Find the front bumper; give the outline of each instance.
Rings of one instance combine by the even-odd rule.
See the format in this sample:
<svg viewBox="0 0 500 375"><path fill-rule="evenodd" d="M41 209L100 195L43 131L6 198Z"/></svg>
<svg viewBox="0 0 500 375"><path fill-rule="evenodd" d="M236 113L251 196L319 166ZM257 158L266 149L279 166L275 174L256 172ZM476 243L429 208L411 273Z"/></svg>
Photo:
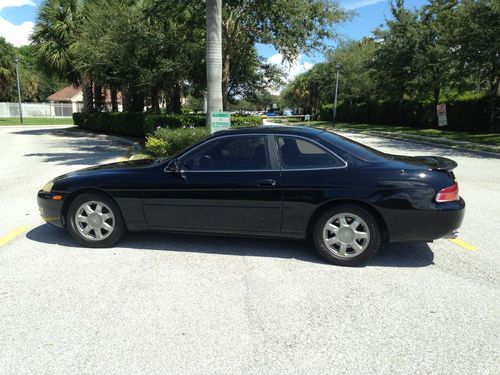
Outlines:
<svg viewBox="0 0 500 375"><path fill-rule="evenodd" d="M42 190L38 192L37 198L40 214L44 221L50 224L60 228L64 228L64 219L62 216L62 211L64 200L64 195L59 193L51 192L53 193L48 193ZM56 195L60 195L63 196L63 200L55 200L52 198Z"/></svg>

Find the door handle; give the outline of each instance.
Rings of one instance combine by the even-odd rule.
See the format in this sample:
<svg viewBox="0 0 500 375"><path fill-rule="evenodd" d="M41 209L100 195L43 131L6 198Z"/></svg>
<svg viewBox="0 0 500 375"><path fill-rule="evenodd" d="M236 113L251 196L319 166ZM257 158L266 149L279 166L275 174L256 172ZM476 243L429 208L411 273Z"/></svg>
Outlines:
<svg viewBox="0 0 500 375"><path fill-rule="evenodd" d="M275 187L276 185L276 180L272 179L262 179L264 180L260 180L257 182L257 186L262 187Z"/></svg>

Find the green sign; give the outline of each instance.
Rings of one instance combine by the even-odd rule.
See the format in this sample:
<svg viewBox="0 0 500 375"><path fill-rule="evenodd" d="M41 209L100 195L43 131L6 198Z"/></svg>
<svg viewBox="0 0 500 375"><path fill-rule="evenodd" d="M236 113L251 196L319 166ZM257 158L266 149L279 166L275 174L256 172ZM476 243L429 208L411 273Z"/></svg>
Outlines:
<svg viewBox="0 0 500 375"><path fill-rule="evenodd" d="M211 115L211 132L212 134L218 131L229 129L231 125L231 113L229 112L212 112Z"/></svg>

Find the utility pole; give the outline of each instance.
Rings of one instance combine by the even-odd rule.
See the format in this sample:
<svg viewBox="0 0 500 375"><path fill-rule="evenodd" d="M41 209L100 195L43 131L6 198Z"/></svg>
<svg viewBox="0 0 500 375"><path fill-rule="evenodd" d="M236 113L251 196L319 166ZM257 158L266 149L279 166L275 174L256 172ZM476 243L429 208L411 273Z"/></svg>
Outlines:
<svg viewBox="0 0 500 375"><path fill-rule="evenodd" d="M342 65L338 64L336 66L336 80L335 97L334 101L333 118L333 127L335 126L336 116L337 100L338 92L339 78L339 74L341 66Z"/></svg>
<svg viewBox="0 0 500 375"><path fill-rule="evenodd" d="M20 84L19 69L19 64L20 60L19 57L16 57L16 70L17 82L18 96L19 108L20 122L22 126L23 124L23 115L22 111L21 92Z"/></svg>

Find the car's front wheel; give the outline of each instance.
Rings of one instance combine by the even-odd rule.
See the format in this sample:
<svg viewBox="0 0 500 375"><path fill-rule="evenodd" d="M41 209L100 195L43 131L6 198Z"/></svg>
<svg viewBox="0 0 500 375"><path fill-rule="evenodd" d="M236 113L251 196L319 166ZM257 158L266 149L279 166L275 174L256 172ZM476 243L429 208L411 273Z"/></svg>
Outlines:
<svg viewBox="0 0 500 375"><path fill-rule="evenodd" d="M367 260L377 252L380 246L381 240L380 231L376 221L370 213L364 209L360 207L352 205L343 205L330 209L320 216L315 225L313 235L313 239L315 246L322 257L328 261L334 264L346 266L355 266Z"/></svg>
<svg viewBox="0 0 500 375"><path fill-rule="evenodd" d="M72 237L81 245L87 247L101 248L113 246L125 233L125 227L121 213L115 202L104 194L94 193L85 193L78 196L72 201L68 210L66 220L68 224L68 229Z"/></svg>

